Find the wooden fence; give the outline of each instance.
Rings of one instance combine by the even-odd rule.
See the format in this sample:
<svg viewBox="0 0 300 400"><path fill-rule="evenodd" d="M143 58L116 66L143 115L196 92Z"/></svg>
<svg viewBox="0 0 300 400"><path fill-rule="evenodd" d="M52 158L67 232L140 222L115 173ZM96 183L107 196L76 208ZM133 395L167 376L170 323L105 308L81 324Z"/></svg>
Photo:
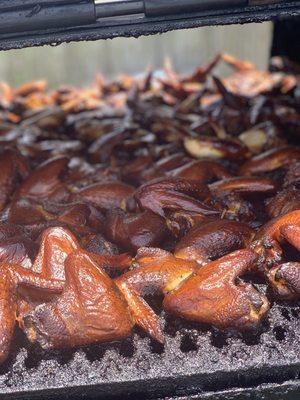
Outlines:
<svg viewBox="0 0 300 400"><path fill-rule="evenodd" d="M228 52L239 57L249 59L262 68L266 67L269 54L269 49L272 33L272 23L265 23L240 26L212 27L190 30L170 32L162 35L132 39L119 38L112 40L84 43L75 43L54 47L46 46L42 48L25 49L16 51L0 52L0 80L4 80L15 86L30 80L44 78L48 79L50 86L54 87L62 83L67 84L83 85L92 81L96 72L100 71L107 77L112 77L121 73L137 73L143 71L147 66L151 65L157 69L161 66L165 57L170 57L178 71L188 72L201 63L206 61L220 51Z"/></svg>

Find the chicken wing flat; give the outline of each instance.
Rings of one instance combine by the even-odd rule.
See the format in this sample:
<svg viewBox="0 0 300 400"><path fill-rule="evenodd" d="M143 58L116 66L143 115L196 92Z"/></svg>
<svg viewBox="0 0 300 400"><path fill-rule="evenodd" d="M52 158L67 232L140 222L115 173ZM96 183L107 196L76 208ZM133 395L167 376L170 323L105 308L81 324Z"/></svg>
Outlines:
<svg viewBox="0 0 300 400"><path fill-rule="evenodd" d="M79 346L94 343L120 340L130 335L134 324L130 315L127 304L112 280L90 256L81 250L76 250L67 257L65 265L66 282L62 293L53 301L40 304L34 309L23 317L23 327L30 341L37 342L44 348L61 348Z"/></svg>

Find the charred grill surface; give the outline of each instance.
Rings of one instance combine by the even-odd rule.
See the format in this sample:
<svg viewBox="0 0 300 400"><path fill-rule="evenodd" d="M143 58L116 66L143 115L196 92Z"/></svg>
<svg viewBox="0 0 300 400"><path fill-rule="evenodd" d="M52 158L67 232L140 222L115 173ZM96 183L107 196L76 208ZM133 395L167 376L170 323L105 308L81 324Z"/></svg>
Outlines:
<svg viewBox="0 0 300 400"><path fill-rule="evenodd" d="M53 352L42 351L37 346L29 348L27 344L20 342L5 365L1 366L0 387L1 398L13 398L32 399L35 395L45 399L66 398L74 398L117 399L158 398L194 395L198 394L199 398L218 398L216 392L233 399L240 393L255 392L255 387L266 385L266 394L274 387L274 393L283 396L287 393L300 390L298 384L300 364L299 346L300 336L299 307L281 304L271 308L268 324L264 325L261 333L243 338L227 337L223 334L210 332L179 320L173 322L169 320L165 325L166 343L164 348L145 337L135 334L133 338L120 344L102 345L95 345L75 351ZM258 390L257 396L262 396L263 388ZM232 393L228 395L227 390L232 388ZM281 392L285 386L286 393ZM294 382L285 383L290 380Z"/></svg>

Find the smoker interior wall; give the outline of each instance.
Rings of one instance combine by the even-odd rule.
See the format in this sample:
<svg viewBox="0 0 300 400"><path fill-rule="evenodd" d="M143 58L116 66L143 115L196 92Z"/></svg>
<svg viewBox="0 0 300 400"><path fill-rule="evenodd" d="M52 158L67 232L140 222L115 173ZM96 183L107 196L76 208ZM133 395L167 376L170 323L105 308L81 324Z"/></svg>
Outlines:
<svg viewBox="0 0 300 400"><path fill-rule="evenodd" d="M12 51L0 52L0 80L8 81L11 85L18 85L27 81L44 78L48 79L51 86L55 86L59 84L67 84L84 85L92 81L96 72L100 70L105 76L110 77L123 73L138 73L144 70L149 65L158 68L162 66L164 58L168 56L173 60L176 68L182 72L189 71L210 58L220 51L225 51L257 63L260 68L267 68L272 31L272 23L263 24L252 24L241 26L234 26L212 27L181 31L170 32L166 34L149 37L142 37L138 39L130 39L120 38L112 40L92 42L86 42L64 45L53 48L49 46Z"/></svg>

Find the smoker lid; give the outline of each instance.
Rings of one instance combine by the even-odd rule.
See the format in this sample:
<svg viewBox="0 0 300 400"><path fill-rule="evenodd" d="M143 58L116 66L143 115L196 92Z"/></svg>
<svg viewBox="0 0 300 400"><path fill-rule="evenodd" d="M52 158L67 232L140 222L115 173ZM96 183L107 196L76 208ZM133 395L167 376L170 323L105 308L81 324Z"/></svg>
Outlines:
<svg viewBox="0 0 300 400"><path fill-rule="evenodd" d="M209 26L233 24L241 24L255 22L263 22L269 20L290 18L300 16L300 1L284 1L277 4L235 7L215 10L187 13L181 13L174 15L168 15L151 17L139 16L128 16L108 18L104 18L94 23L73 27L64 26L63 28L42 29L33 31L8 33L0 33L0 50L17 49L26 47L39 46L48 44L53 45L57 45L64 42L79 41L88 41L102 39L111 39L117 37L138 37L142 35L151 35L178 29L184 29L205 26ZM85 2L80 2L80 6Z"/></svg>

